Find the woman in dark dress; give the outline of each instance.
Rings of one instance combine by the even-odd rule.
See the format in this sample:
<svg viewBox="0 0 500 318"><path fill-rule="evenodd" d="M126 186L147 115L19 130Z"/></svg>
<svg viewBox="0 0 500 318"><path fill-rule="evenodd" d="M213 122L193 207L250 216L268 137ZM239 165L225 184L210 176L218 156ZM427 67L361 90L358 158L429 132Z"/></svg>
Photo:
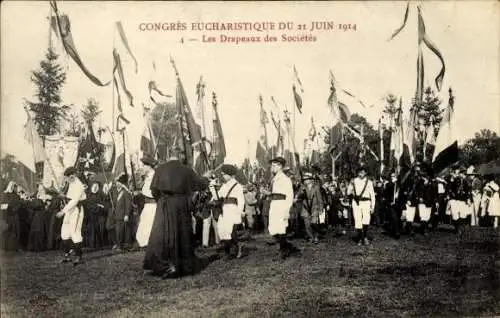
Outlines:
<svg viewBox="0 0 500 318"><path fill-rule="evenodd" d="M207 188L209 183L208 178L203 178L199 176L190 168L181 163L177 157L180 153L179 149L174 149L175 155L171 157L169 161L161 165L156 170L151 185L152 194L157 202L157 209L149 241L145 255L143 269L152 270L154 275L162 276L166 278L192 274L195 270L196 260L192 239L191 199L194 191L201 191Z"/></svg>
<svg viewBox="0 0 500 318"><path fill-rule="evenodd" d="M31 216L31 222L29 238L28 246L28 250L37 252L46 250L47 243L46 245L47 236L45 224L46 220L46 209L44 200L48 199L45 193L39 191L36 197L34 197L31 201L27 202L27 208L30 212Z"/></svg>
<svg viewBox="0 0 500 318"><path fill-rule="evenodd" d="M3 237L5 245L5 250L17 250L21 249L21 228L19 216L19 212L22 207L22 201L20 197L17 193L17 186L14 182L10 182L7 187L2 196L2 211L4 214L5 220L7 224L7 230L3 232Z"/></svg>

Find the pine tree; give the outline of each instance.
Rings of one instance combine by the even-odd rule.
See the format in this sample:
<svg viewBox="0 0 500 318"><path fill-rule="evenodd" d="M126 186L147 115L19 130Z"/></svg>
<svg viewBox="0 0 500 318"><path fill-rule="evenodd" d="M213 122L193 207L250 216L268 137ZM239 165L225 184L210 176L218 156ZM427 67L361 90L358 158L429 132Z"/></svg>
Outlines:
<svg viewBox="0 0 500 318"><path fill-rule="evenodd" d="M42 137L54 134L60 132L61 126L61 120L65 118L70 106L62 104L61 95L61 89L66 80L66 75L62 68L57 62L58 55L51 49L49 49L44 60L40 62L40 69L32 71L31 81L36 85L36 92L35 96L37 101L33 102L26 99L26 105L34 114L34 121L37 127L37 131Z"/></svg>

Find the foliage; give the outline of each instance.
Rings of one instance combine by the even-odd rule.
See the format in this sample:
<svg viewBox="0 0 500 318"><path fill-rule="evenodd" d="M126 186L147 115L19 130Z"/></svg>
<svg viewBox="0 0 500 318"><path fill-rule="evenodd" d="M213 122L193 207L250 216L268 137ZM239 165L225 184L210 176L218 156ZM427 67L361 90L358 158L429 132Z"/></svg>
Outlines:
<svg viewBox="0 0 500 318"><path fill-rule="evenodd" d="M151 114L151 123L153 134L155 137L158 149L159 158L166 158L168 150L174 145L174 142L181 142L176 139L178 128L178 122L176 118L176 114L177 110L174 104L162 103L164 104L157 104L157 106L152 109Z"/></svg>
<svg viewBox="0 0 500 318"><path fill-rule="evenodd" d="M380 167L379 163L369 151L360 144L359 139L350 132L344 129L343 149L342 152L336 161L336 167L335 175L343 179L348 179L354 177L358 168L362 165L365 165L370 175L374 177L379 176ZM366 119L366 118L358 114L352 114L350 122L350 125L359 130L363 127L363 134L365 143L379 158L379 134ZM323 153L320 168L322 173L331 174L332 170L331 164L333 159L328 151ZM330 147L330 141L328 136L325 141ZM336 156L339 154L332 154Z"/></svg>
<svg viewBox="0 0 500 318"><path fill-rule="evenodd" d="M38 133L42 136L52 135L60 131L61 127L61 120L65 118L70 107L63 104L60 96L62 87L66 80L66 75L62 68L57 62L58 55L50 48L45 57L46 59L40 62L40 69L32 71L31 81L36 85L36 101L25 100L26 105L34 114L34 121L37 127Z"/></svg>
<svg viewBox="0 0 500 318"><path fill-rule="evenodd" d="M82 134L82 130L84 127L81 119L78 113L74 111L67 114L67 122L68 126L65 132L66 137L67 136L80 137Z"/></svg>
<svg viewBox="0 0 500 318"><path fill-rule="evenodd" d="M99 104L95 99L91 98L87 99L87 104L86 104L81 112L84 122L88 124L88 123L92 124L96 121L95 120L99 115L99 114L103 111L99 110Z"/></svg>
<svg viewBox="0 0 500 318"><path fill-rule="evenodd" d="M496 160L500 159L500 137L494 132L490 130L486 129L482 129L481 131L475 134L475 137L469 140L461 147L460 156L461 156L460 161L467 166L473 165L477 166L478 165Z"/></svg>

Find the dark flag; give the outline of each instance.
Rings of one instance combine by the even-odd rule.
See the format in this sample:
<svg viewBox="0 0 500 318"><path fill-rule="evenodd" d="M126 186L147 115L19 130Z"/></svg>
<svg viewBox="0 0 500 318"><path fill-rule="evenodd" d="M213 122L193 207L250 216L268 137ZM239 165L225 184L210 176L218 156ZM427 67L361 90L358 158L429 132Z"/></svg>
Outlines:
<svg viewBox="0 0 500 318"><path fill-rule="evenodd" d="M78 153L77 160L75 166L79 172L92 172L96 173L102 170L101 162L101 158L103 151L102 144L98 143L95 137L92 126L90 123L88 125L87 134L80 144L78 149Z"/></svg>
<svg viewBox="0 0 500 318"><path fill-rule="evenodd" d="M450 95L448 105L443 117L437 137L433 157L433 170L435 174L439 174L440 172L458 161L458 146L456 137L454 135L453 126L451 121L454 113L454 96L450 87L449 93Z"/></svg>
<svg viewBox="0 0 500 318"><path fill-rule="evenodd" d="M61 38L63 46L68 55L69 55L80 68L87 77L95 84L99 86L106 86L111 82L104 83L104 84L87 69L83 63L76 49L72 36L70 22L68 15L59 15L57 6L56 1L50 1L51 5L57 17L51 17L53 22L55 18L55 23L51 23L52 27L53 27L56 34Z"/></svg>
<svg viewBox="0 0 500 318"><path fill-rule="evenodd" d="M213 96L213 100L212 104L213 108L213 132L214 134L212 144L212 151L214 160L213 165L213 169L223 164L226 156L226 150L224 137L220 119L217 108L217 102L216 97L214 92Z"/></svg>
<svg viewBox="0 0 500 318"><path fill-rule="evenodd" d="M192 166L197 173L202 174L209 170L208 156L204 141L202 137L201 127L195 121L183 86L173 60L171 60L177 75L176 105L177 109L177 116L179 120L179 128L180 136L188 165Z"/></svg>

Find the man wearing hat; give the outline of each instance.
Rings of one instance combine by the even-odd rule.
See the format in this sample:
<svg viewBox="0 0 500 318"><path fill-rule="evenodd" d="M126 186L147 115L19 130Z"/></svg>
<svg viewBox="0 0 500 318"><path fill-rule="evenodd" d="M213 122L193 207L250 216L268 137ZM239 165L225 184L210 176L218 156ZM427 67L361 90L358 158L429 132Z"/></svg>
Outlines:
<svg viewBox="0 0 500 318"><path fill-rule="evenodd" d="M319 186L315 183L314 176L309 172L303 172L303 179L304 185L297 199L301 202L301 216L304 222L306 232L311 242L315 244L319 243L318 235L319 231L318 227L320 223L320 215L324 208L323 197Z"/></svg>
<svg viewBox="0 0 500 318"><path fill-rule="evenodd" d="M451 215L453 224L457 233L462 228L467 224L471 224L468 218L470 218L471 212L472 191L465 177L465 168L460 169L456 169L452 175L449 183L448 194L450 200L448 201L447 212Z"/></svg>
<svg viewBox="0 0 500 318"><path fill-rule="evenodd" d="M125 241L125 230L128 225L129 219L132 212L132 195L129 190L127 186L128 182L128 175L123 173L115 181L117 191L117 195L116 202L113 213L112 218L112 227L114 231L114 243L113 250L120 251Z"/></svg>
<svg viewBox="0 0 500 318"><path fill-rule="evenodd" d="M281 157L278 157L271 160L271 171L274 175L272 181L271 192L267 193L270 200L269 217L269 224L268 226L269 234L275 237L279 243L280 247L280 254L283 259L299 252L297 248L286 239L286 231L291 208L293 203L294 195L292 182L289 177L284 174L283 169L286 163L285 159Z"/></svg>
<svg viewBox="0 0 500 318"><path fill-rule="evenodd" d="M144 206L140 216L140 219L136 234L136 240L140 248L147 246L149 239L155 215L156 209L156 202L154 199L150 188L154 173L154 169L156 166L157 162L153 157L146 156L141 159L141 161L144 165L145 172L145 176L144 183L142 188L141 193L144 197Z"/></svg>
<svg viewBox="0 0 500 318"><path fill-rule="evenodd" d="M242 258L242 246L237 242L236 233L236 227L242 223L242 218L244 214L245 197L244 196L242 187L234 177L238 170L232 165L224 164L221 168L222 178L224 182L221 186L218 192L218 197L222 206L222 214L219 218L217 227L220 240L223 242L224 250L227 256L231 258L231 249L235 246L237 249L237 258Z"/></svg>
<svg viewBox="0 0 500 318"><path fill-rule="evenodd" d="M57 218L64 217L61 229L61 235L62 243L65 254L62 262L70 262L70 251L72 248L75 252L76 259L72 262L76 265L82 262L82 243L83 239L82 234L82 229L84 214L82 203L86 198L84 185L77 176L77 170L73 167L69 167L64 171L64 176L67 180L68 186L66 197L69 201L61 211L56 214Z"/></svg>
<svg viewBox="0 0 500 318"><path fill-rule="evenodd" d="M365 245L370 244L367 235L368 227L371 220L371 215L374 211L375 197L373 182L369 180L366 174L366 168L362 165L358 170L358 176L350 183L348 193L351 197L353 201L352 205L355 228L358 233L358 245L362 245L363 241Z"/></svg>

